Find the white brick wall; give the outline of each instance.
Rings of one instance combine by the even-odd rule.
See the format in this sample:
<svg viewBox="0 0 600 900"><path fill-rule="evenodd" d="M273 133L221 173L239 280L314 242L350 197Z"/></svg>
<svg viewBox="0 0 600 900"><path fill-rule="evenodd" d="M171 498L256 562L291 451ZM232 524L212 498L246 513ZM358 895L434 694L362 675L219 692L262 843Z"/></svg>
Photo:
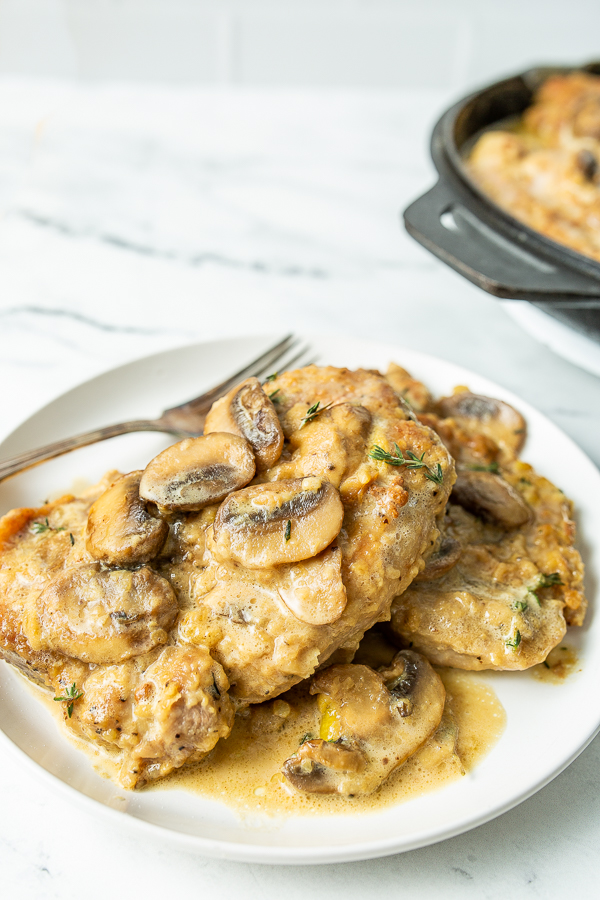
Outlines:
<svg viewBox="0 0 600 900"><path fill-rule="evenodd" d="M0 0L0 73L77 77L89 80L159 81L174 83L353 86L375 87L426 86L458 90L539 61L581 61L600 56L600 0L362 0Z"/></svg>

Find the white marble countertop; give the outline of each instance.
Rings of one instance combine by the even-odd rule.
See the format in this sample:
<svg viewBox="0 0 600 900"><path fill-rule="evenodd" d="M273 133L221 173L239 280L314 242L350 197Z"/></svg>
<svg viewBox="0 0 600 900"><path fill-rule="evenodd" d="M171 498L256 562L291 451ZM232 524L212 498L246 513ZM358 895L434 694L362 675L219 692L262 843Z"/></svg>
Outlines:
<svg viewBox="0 0 600 900"><path fill-rule="evenodd" d="M71 386L113 365L184 343L246 333L321 330L394 342L460 363L519 393L569 433L597 464L600 460L600 380L563 360L519 329L498 303L450 271L413 242L400 227L399 211L434 180L426 148L430 126L450 98L438 92L362 92L84 87L6 79L0 82L0 329L0 439L39 406ZM600 881L600 741L598 737L567 771L520 807L469 833L428 848L385 859L299 870L210 860L109 826L28 775L12 756L1 753L0 865L5 897L105 897L107 890L142 893L146 898L213 892L221 898L300 898L312 894L351 900L381 894L417 898L593 897Z"/></svg>

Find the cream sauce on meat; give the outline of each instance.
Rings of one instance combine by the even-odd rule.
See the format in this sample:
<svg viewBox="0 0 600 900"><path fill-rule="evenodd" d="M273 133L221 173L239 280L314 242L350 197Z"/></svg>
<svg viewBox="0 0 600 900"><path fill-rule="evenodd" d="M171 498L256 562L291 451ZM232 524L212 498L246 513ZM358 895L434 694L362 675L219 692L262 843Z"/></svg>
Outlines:
<svg viewBox="0 0 600 900"><path fill-rule="evenodd" d="M447 669L437 669L447 690L447 705L458 727L457 753L453 753L447 743L433 737L386 781L379 790L368 796L347 799L336 795L301 794L289 786L280 773L282 763L297 750L305 735L318 736L320 715L315 697L310 697L300 686L271 702L253 706L237 716L231 736L218 744L202 763L174 771L149 790L179 789L193 792L233 807L240 813L264 813L275 815L338 814L350 812L373 812L443 787L467 773L487 755L501 736L506 722L505 712L495 693L483 679L469 672Z"/></svg>

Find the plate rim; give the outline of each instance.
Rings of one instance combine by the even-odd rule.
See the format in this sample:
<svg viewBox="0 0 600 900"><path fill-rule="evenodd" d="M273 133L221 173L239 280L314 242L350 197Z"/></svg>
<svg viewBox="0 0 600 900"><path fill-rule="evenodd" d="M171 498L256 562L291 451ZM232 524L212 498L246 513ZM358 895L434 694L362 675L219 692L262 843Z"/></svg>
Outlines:
<svg viewBox="0 0 600 900"><path fill-rule="evenodd" d="M321 847L313 846L295 847L213 839L180 831L147 820L125 810L121 811L79 790L45 768L20 747L0 728L0 744L40 780L93 814L101 810L109 819L152 835L218 858L267 864L304 865L356 861L387 856L420 848L457 836L497 818L515 807L543 788L568 767L589 745L600 730L600 716L583 739L559 765L516 795L476 815L468 814L450 827L446 824L416 833L409 838L402 836ZM459 373L464 380L456 383L468 383L468 376L488 386L495 396L517 405L526 418L532 414L556 431L583 458L592 466L600 482L600 474L594 463L572 438L541 412L503 386L452 361L393 343L369 340L338 334L328 339L368 350L383 357L388 353L410 365L410 360L417 360L424 366L431 364ZM6 444L46 409L109 377L139 366L171 357L179 351L194 352L204 347L227 346L271 339L271 334L251 334L183 344L137 358L106 369L64 391L40 406L0 440L0 454ZM357 821L368 821L368 816L378 814L355 815ZM309 334L299 334L309 341L316 339Z"/></svg>

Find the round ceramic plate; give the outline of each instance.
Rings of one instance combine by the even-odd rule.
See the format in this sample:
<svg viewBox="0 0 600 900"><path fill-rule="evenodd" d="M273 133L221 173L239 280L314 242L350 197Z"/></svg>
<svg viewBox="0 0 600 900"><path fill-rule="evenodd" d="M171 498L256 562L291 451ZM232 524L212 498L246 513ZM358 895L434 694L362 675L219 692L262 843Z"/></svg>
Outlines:
<svg viewBox="0 0 600 900"><path fill-rule="evenodd" d="M494 688L507 713L507 727L500 740L480 765L462 779L441 790L369 815L347 814L342 800L339 816L275 818L238 815L228 807L181 790L128 793L97 775L87 757L74 748L58 729L54 719L19 676L6 664L0 664L0 727L2 753L12 747L23 761L64 791L103 814L148 833L196 848L200 853L243 861L298 864L364 859L420 847L460 833L501 814L534 793L567 766L591 740L600 726L600 627L593 615L597 549L592 543L600 533L600 473L572 441L542 415L500 387L454 365L400 347L339 338L310 338L320 362L349 367L385 368L392 359L400 363L438 394L449 392L457 384L467 384L473 391L502 398L518 407L528 420L529 434L523 457L576 501L580 548L588 570L587 593L592 606L587 625L568 634L567 643L578 651L581 670L559 685L540 682L527 673L485 673L481 676ZM274 340L271 336L194 345L158 354L115 369L73 389L32 416L0 445L0 458L78 432L125 419L155 416L164 408L190 398L255 357ZM35 505L81 478L94 482L110 467L127 471L145 466L148 460L171 442L165 435L139 434L120 437L48 463L0 485L0 514L15 506Z"/></svg>

